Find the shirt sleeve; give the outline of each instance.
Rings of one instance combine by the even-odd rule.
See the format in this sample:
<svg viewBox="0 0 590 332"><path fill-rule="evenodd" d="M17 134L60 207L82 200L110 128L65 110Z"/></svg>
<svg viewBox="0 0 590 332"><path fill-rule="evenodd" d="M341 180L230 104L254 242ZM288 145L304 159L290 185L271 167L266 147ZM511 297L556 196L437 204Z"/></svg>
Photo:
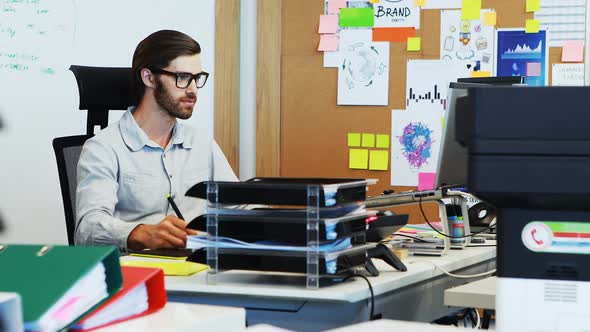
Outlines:
<svg viewBox="0 0 590 332"><path fill-rule="evenodd" d="M114 212L118 199L117 193L119 186L117 179L118 169L118 162L114 151L106 144L95 139L89 139L84 145L77 168L76 215L75 243L86 245L114 245L125 251L127 247L127 239L132 230L140 224L140 222L127 222L114 217Z"/></svg>

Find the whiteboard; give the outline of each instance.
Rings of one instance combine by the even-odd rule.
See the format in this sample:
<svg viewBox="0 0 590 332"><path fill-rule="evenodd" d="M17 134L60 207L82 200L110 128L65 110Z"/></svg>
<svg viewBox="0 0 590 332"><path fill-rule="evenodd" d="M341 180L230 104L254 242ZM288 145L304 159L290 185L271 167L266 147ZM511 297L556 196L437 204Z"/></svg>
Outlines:
<svg viewBox="0 0 590 332"><path fill-rule="evenodd" d="M67 243L64 214L55 158L51 142L54 137L85 134L87 112L78 110L78 93L74 76L68 69L71 64L95 66L131 66L133 52L138 42L151 33L161 29L179 30L195 38L201 45L204 70L212 73L206 87L199 92L199 99L193 117L186 122L213 135L214 70L215 0L172 0L166 1L144 0L27 0L0 3L0 117L4 126L0 133L0 165L0 213L6 224L6 230L0 236L0 243ZM116 121L124 112L111 112L110 123Z"/></svg>

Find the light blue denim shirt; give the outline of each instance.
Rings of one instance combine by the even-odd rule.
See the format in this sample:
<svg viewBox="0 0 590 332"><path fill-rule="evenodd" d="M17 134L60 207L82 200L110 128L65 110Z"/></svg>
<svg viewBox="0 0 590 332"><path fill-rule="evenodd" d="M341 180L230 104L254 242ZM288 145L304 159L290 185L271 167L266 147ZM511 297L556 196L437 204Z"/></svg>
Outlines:
<svg viewBox="0 0 590 332"><path fill-rule="evenodd" d="M216 181L238 181L222 151L212 137L180 122L176 122L170 142L165 149L149 139L145 133L139 126L132 115L135 108L131 107L122 117L119 122L104 129L84 144L78 166L78 184L76 194L76 222L75 243L89 245L114 245L126 251L128 234L139 224L157 224L168 215L175 215L166 198L167 193L171 194L186 220L190 221L198 215L205 213L206 204L204 200L186 197L185 192L198 182L209 180L210 174L214 174Z"/></svg>

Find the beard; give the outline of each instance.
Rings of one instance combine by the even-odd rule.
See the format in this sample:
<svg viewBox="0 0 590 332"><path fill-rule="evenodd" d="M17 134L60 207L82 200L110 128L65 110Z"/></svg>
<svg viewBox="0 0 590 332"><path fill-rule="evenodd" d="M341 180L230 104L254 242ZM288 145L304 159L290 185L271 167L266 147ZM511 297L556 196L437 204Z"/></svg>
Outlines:
<svg viewBox="0 0 590 332"><path fill-rule="evenodd" d="M185 120L190 118L192 115L194 106L186 106L182 104L182 100L187 100L196 101L196 96L192 93L188 93L182 98L175 99L170 92L158 78L156 78L156 84L154 90L154 94L156 102L166 113L173 117Z"/></svg>

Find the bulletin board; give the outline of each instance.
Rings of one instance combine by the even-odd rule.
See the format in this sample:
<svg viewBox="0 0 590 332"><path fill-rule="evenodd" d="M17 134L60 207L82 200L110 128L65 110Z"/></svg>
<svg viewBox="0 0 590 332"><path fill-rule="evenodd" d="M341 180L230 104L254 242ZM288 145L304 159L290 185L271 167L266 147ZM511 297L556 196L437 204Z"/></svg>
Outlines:
<svg viewBox="0 0 590 332"><path fill-rule="evenodd" d="M422 49L418 52L408 52L406 42L390 43L389 106L337 106L337 69L323 67L323 52L317 51L319 41L318 28L319 15L324 14L324 0L282 0L281 96L280 143L280 177L330 177L378 179L378 184L369 187L369 196L375 196L388 189L399 191L411 190L416 187L391 187L390 166L387 171L354 170L349 168L347 134L353 132L391 134L391 109L405 109L406 79L406 62L411 59L439 59L440 35L440 9L422 9L417 36L422 37ZM524 28L526 19L532 19L534 14L525 12L526 0L497 1L484 0L481 7L495 9L497 13L497 28ZM418 204L392 208L399 213L410 213L410 223L423 223ZM549 67L561 60L561 48L550 48ZM424 204L427 216L431 220L439 219L436 204Z"/></svg>

